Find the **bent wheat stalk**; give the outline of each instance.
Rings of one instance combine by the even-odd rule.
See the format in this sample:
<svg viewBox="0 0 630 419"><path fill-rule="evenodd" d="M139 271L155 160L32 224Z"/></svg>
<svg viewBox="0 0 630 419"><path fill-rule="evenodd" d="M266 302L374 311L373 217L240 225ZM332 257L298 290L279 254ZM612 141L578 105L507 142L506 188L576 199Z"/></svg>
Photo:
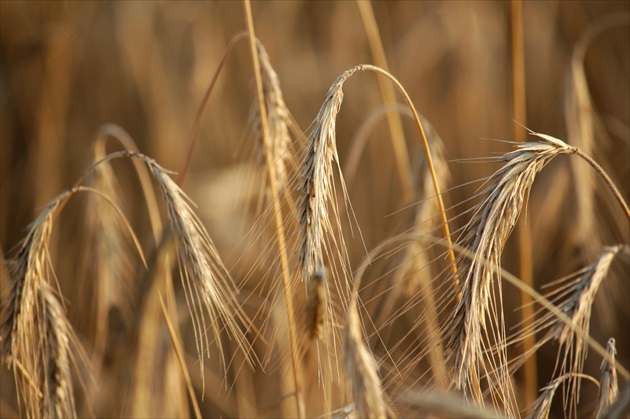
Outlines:
<svg viewBox="0 0 630 419"><path fill-rule="evenodd" d="M488 380L506 404L510 395L509 376L505 346L499 342L505 342L505 332L503 324L502 303L493 299L493 284L497 278L497 270L480 261L487 260L492 267L499 268L501 254L538 172L555 157L561 154L577 154L597 169L598 164L578 149L548 135L529 132L543 141L516 144L517 150L490 160L506 162L504 166L492 175L488 181L489 185L479 194L483 199L474 209L473 216L462 232L458 244L474 254L474 258L460 258L459 265L463 281L456 293L459 298L452 316L445 329L447 359L453 366L451 374L457 387L472 393L477 401L481 402L478 368L480 364L486 373L500 374L499 380ZM498 348L495 355L489 352L491 365L489 370L479 355L490 348L492 343L482 341L482 331L488 338L488 329L486 325L486 314L493 317L490 329ZM610 180L603 171L598 170L627 212L627 206Z"/></svg>

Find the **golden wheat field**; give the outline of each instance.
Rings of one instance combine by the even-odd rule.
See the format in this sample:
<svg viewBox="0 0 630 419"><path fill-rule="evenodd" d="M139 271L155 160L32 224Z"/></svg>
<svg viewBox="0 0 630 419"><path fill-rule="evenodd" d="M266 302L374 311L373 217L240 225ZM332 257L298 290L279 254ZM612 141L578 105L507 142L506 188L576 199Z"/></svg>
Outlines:
<svg viewBox="0 0 630 419"><path fill-rule="evenodd" d="M211 1L5 1L0 1L0 291L0 417L108 417L377 418L630 417L630 2L626 1Z"/></svg>

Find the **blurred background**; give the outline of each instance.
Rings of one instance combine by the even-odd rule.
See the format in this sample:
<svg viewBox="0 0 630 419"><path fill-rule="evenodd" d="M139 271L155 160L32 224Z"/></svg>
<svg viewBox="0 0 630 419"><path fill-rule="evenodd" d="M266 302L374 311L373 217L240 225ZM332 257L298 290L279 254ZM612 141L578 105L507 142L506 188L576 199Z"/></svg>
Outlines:
<svg viewBox="0 0 630 419"><path fill-rule="evenodd" d="M4 258L12 256L27 227L49 201L73 184L90 162L92 142L97 129L105 123L116 123L129 133L141 151L169 170L180 171L186 154L193 123L205 91L231 38L246 28L242 2L92 1L0 1L0 249ZM498 168L490 164L462 164L458 160L495 155L510 150L512 146L487 139L514 140L510 2L446 1L379 1L372 4L390 69L407 90L417 108L443 140L451 174L451 187L480 179ZM533 130L569 141L570 123L565 106L572 92L571 57L582 36L604 19L615 21L589 40L583 63L596 128L589 150L615 180L627 202L630 196L630 1L550 1L523 3L526 121L520 121ZM252 3L256 34L264 45L278 74L287 106L302 129L307 132L336 76L355 64L374 62L356 2L267 1ZM255 97L251 57L243 40L230 53L205 111L185 190L199 206L198 211L228 268L239 272L234 246L244 236L240 192L247 188L233 171L243 162L243 144L248 138L248 116ZM533 258L534 279L540 285L587 265L598 252L572 233L582 225L576 195L580 180L563 155L542 172L533 189L528 214L534 247ZM371 127L368 142L349 193L368 250L400 230L403 203L385 118ZM612 335L617 339L618 361L630 367L628 257L620 256L607 287L598 297L606 302L594 310L590 333L602 344ZM343 166L355 134L383 104L375 75L361 72L346 83L344 102L337 121L338 151ZM83 279L75 276L81 249L81 229L75 221L83 206L70 204L58 222L50 249L55 270L65 293ZM603 183L596 183L595 208L589 216L603 246L630 242L630 227L617 207L608 204ZM145 210L133 202L137 185L130 168L120 163L118 181L126 197L124 208L142 242L148 234ZM14 416L18 410L7 369L2 372L1 417ZM420 140L411 118L402 119L412 161L420 154ZM473 195L479 184L454 188L446 199L452 206ZM545 386L556 355L552 350L539 361L539 387ZM504 256L505 269L518 274L516 246L511 240ZM204 415L241 415L230 408L232 393L224 406L204 407ZM586 372L597 377L601 360L596 355L588 358ZM350 251L353 264L365 255L363 244L352 242ZM519 305L517 297L505 297L508 312ZM68 293L67 297L70 321L77 316ZM1 285L6 290L8 279L3 270ZM466 221L457 219L452 229Z"/></svg>

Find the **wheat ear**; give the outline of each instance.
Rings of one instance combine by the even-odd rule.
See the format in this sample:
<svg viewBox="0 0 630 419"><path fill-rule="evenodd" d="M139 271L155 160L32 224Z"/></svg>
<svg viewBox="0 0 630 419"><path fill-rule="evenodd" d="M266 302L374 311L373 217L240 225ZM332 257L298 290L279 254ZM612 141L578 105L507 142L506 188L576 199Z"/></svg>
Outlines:
<svg viewBox="0 0 630 419"><path fill-rule="evenodd" d="M268 142L264 139L259 101L254 102L250 115L253 141L259 165L265 167L268 161L273 163L276 176L274 180L276 184L274 190L279 193L285 190L289 176L289 169L295 166L294 157L290 148L292 140L290 134L295 127L290 112L285 103L278 76L271 63L270 58L261 41L256 39L256 48L259 60L259 69L265 106L267 114ZM277 197L272 196L267 199L269 203ZM267 160L267 153L271 154Z"/></svg>
<svg viewBox="0 0 630 419"><path fill-rule="evenodd" d="M616 349L616 342L614 338L609 338L607 345L607 351L609 359L603 359L600 369L601 373L600 378L600 386L597 399L597 406L594 415L597 419L605 417L604 413L616 400L618 396L618 385L615 361Z"/></svg>
<svg viewBox="0 0 630 419"><path fill-rule="evenodd" d="M571 323L561 320L557 313L550 312L545 314L519 332L519 336L513 342L523 341L525 336L530 336L541 330L548 329L547 333L537 340L536 344L521 356L512 361L511 369L519 368L526 360L530 353L537 350L551 340L556 340L561 344L557 357L555 370L559 369L559 374L568 376L562 380L568 382L569 391L565 393L565 406L570 403L569 414L575 413L580 391L580 377L588 350L589 328L592 307L598 290L603 281L606 277L614 257L624 246L619 245L611 247L605 247L597 259L589 266L561 280L562 285L550 295L553 304ZM612 358L605 357L606 362L613 362Z"/></svg>
<svg viewBox="0 0 630 419"><path fill-rule="evenodd" d="M523 202L528 195L537 173L557 155L575 153L576 149L553 137L543 136L541 142L516 143L517 150L491 160L506 162L503 166L488 179L489 185L480 193L482 200L474 209L473 216L464 229L458 241L460 246L469 250L474 256L470 258L460 256L458 265L462 282L456 290L457 302L454 312L445 329L447 361L452 364L452 376L456 387L472 393L477 401L481 403L481 390L478 385L480 356L487 344L482 341L482 331L486 331L486 314L492 314L495 323L490 326L498 339L503 341L505 332L502 323L501 302L492 300L493 288L500 262L502 250L519 216ZM509 374L506 368L507 356L504 349L498 349L499 359L494 358L496 373L500 374L500 383L494 388L504 399L509 398ZM489 266L481 261L489 261Z"/></svg>
<svg viewBox="0 0 630 419"><path fill-rule="evenodd" d="M116 209L116 205L100 192L87 187L77 186L59 195L48 204L32 224L15 258L9 262L10 292L7 300L2 302L2 320L0 324L1 359L14 370L19 396L19 404L24 403L27 416L32 417L50 416L55 417L76 417L70 364L75 363L75 354L86 364L84 355L51 284L56 282L48 249L55 217L75 193L86 191L101 195Z"/></svg>
<svg viewBox="0 0 630 419"><path fill-rule="evenodd" d="M188 308L191 314L201 371L204 366L204 351L209 357L210 341L207 332L206 313L209 318L224 369L228 366L219 336L224 327L245 355L247 361L252 364L251 346L240 326L250 327L249 320L236 300L237 289L204 226L192 209L192 204L182 189L172 180L167 171L150 158L138 152L120 151L108 155L88 168L80 179L82 180L99 165L111 160L119 158L137 159L147 165L151 174L159 186L170 223L170 228L179 240L177 259Z"/></svg>
<svg viewBox="0 0 630 419"><path fill-rule="evenodd" d="M564 302L558 305L571 320L573 324L588 336L590 323L591 311L598 289L606 277L613 259L623 246L606 247L597 260L592 264L588 268L566 292L569 293L569 298ZM563 374L567 369L572 373L578 374L582 372L584 363L588 350L587 341L563 324L558 324L549 334L559 341L564 349L560 370ZM574 413L579 400L580 388L580 378L571 378L569 382L569 390L567 396L571 396L570 413ZM558 363L562 352L561 350L558 355Z"/></svg>

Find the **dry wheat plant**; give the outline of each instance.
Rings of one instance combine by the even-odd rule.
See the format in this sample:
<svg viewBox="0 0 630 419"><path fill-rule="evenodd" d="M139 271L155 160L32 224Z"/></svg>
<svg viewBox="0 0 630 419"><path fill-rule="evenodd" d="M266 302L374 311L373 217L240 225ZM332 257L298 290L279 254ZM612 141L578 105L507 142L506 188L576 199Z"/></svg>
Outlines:
<svg viewBox="0 0 630 419"><path fill-rule="evenodd" d="M630 417L630 1L465 2L275 2L24 2L0 1L0 253L0 417L379 417L493 418L506 417Z"/></svg>

